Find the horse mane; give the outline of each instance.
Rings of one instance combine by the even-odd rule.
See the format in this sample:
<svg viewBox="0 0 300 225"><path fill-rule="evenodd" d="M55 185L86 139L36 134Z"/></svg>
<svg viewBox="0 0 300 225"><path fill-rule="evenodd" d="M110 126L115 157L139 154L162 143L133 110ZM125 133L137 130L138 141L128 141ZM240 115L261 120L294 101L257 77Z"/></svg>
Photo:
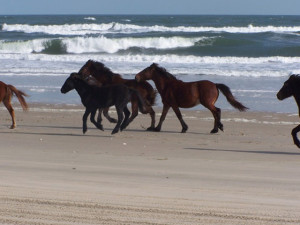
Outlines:
<svg viewBox="0 0 300 225"><path fill-rule="evenodd" d="M101 72L101 73L106 75L109 80L111 81L111 80L113 76L117 76L121 77L120 75L113 72L107 67L102 63L97 61L89 60L88 62L92 63L92 64L97 72Z"/></svg>
<svg viewBox="0 0 300 225"><path fill-rule="evenodd" d="M164 77L168 79L177 80L177 78L166 70L165 68L161 67L156 63L154 63L150 66L153 67L159 72L160 72L160 74L164 76Z"/></svg>
<svg viewBox="0 0 300 225"><path fill-rule="evenodd" d="M298 81L296 82L300 82L300 74L293 74L289 77L296 80Z"/></svg>

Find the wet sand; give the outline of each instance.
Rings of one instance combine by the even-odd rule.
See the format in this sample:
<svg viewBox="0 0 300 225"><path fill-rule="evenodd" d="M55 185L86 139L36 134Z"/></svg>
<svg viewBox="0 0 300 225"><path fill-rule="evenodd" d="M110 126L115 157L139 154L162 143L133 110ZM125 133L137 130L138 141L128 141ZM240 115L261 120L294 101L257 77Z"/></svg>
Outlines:
<svg viewBox="0 0 300 225"><path fill-rule="evenodd" d="M89 121L87 134L82 135L82 122L83 108L79 106L31 104L30 112L25 113L16 105L17 129L9 130L11 123L9 115L1 104L0 111L0 224L148 224L239 224L279 224L300 224L300 149L293 145L290 132L299 122L298 115L257 112L246 112L226 111L221 114L225 131L212 135L208 132L213 128L212 115L207 111L183 111L184 119L189 126L188 132L182 135L180 123L171 109L160 133L148 132L144 129L150 125L150 116L140 114L126 130L113 136L110 134L114 125L103 120L105 131L97 130ZM158 122L161 109L156 108ZM111 115L116 117L115 111L111 111Z"/></svg>

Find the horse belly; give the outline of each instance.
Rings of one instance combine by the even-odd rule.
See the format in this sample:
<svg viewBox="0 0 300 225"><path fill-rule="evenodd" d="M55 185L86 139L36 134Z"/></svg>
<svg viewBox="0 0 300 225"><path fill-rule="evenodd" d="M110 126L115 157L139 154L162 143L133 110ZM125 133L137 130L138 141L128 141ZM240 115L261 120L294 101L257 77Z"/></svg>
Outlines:
<svg viewBox="0 0 300 225"><path fill-rule="evenodd" d="M178 105L181 108L190 108L195 106L201 103L200 102L200 101L197 87L193 85L193 86L186 88L180 89L177 91L177 95L176 97Z"/></svg>

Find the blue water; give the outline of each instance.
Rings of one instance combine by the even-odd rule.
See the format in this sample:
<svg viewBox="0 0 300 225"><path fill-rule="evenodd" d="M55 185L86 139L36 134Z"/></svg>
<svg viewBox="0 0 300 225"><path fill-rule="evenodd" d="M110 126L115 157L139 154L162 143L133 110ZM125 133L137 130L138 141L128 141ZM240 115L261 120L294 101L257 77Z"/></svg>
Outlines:
<svg viewBox="0 0 300 225"><path fill-rule="evenodd" d="M64 103L80 104L79 98L74 92L63 96L60 92L60 88L64 81L70 73L78 71L85 62L90 59L101 61L113 71L121 74L126 78L134 78L134 75L154 62L158 63L178 78L187 81L207 79L215 82L227 84L232 90L235 96L253 111L289 112L293 113L298 111L292 98L281 102L276 99L276 93L291 73L300 73L300 16L131 16L68 15L64 16L0 16L0 80L14 85L30 94L29 102ZM231 110L231 107L222 96L217 103L221 108Z"/></svg>

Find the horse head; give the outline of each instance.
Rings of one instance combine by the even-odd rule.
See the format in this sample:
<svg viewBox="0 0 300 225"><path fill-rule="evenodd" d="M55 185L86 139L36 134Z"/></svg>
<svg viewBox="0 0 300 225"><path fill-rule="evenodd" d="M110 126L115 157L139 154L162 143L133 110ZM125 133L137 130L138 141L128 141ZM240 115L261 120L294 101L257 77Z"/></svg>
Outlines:
<svg viewBox="0 0 300 225"><path fill-rule="evenodd" d="M74 89L75 87L76 80L81 79L79 75L80 74L75 73L71 73L69 77L66 80L63 85L61 89L61 93L65 93L64 94Z"/></svg>
<svg viewBox="0 0 300 225"><path fill-rule="evenodd" d="M82 78L87 77L93 73L93 65L94 61L92 60L88 60L81 68L78 73Z"/></svg>
<svg viewBox="0 0 300 225"><path fill-rule="evenodd" d="M295 87L295 82L300 81L300 77L294 74L290 76L289 79L284 82L284 84L277 94L277 98L280 100L283 100L287 98L292 96L295 92L296 90L294 89L298 87Z"/></svg>
<svg viewBox="0 0 300 225"><path fill-rule="evenodd" d="M156 63L153 63L153 64L141 71L137 74L136 73L135 80L138 82L144 82L144 81L152 79L152 76L155 71L156 68L158 67Z"/></svg>
<svg viewBox="0 0 300 225"><path fill-rule="evenodd" d="M171 74L164 68L155 63L151 64L151 65L140 72L135 76L136 81L139 82L147 80L150 80L157 79L158 76L163 79L172 80L177 80L176 77Z"/></svg>
<svg viewBox="0 0 300 225"><path fill-rule="evenodd" d="M103 63L91 60L88 60L83 67L79 70L78 75L79 73L82 78L82 79L86 78L91 75L92 76L96 78L99 82L103 84L110 83L112 82L112 77L115 75L110 69L106 67Z"/></svg>

